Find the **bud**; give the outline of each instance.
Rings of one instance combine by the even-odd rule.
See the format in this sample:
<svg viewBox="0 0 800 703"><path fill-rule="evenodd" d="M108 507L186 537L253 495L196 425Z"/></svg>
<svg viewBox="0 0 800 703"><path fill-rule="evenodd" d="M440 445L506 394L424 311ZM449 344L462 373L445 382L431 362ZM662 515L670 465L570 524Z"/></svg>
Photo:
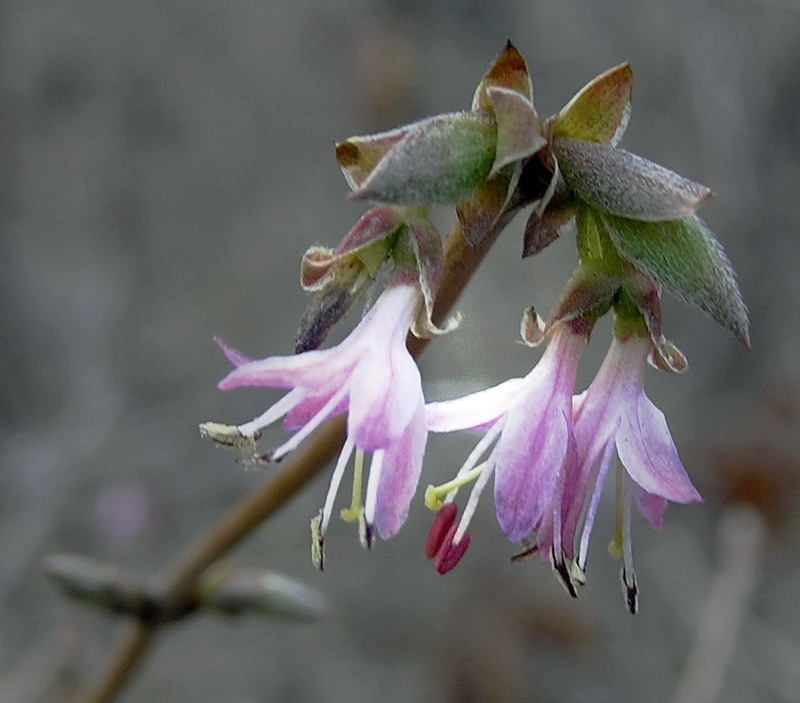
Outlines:
<svg viewBox="0 0 800 703"><path fill-rule="evenodd" d="M239 569L231 571L229 565L222 565L215 568L203 577L200 587L202 606L219 611L227 615L239 615L253 613L298 622L312 622L318 620L327 613L327 604L318 592L301 582L276 572Z"/></svg>

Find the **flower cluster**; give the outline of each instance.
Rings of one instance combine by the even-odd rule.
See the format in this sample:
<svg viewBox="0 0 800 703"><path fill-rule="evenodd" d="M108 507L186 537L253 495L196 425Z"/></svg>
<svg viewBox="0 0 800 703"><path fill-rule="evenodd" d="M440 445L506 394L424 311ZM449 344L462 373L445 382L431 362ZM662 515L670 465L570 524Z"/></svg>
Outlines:
<svg viewBox="0 0 800 703"><path fill-rule="evenodd" d="M347 434L322 510L312 521L312 560L323 568L324 540L345 470L354 456L352 504L340 516L358 524L363 545L371 547L375 535L388 540L403 526L420 477L428 434L473 429L484 434L451 481L427 489L424 502L436 513L425 549L441 574L452 570L463 557L471 540L468 527L482 493L493 476L497 520L506 538L523 546L515 560L537 553L550 563L571 595L585 582L588 545L604 484L613 463L617 498L617 527L611 550L621 557L626 606L635 613L638 589L632 561L631 517L634 494L639 511L658 529L668 502L687 503L701 500L683 467L663 415L643 392L645 362L670 373L686 369L686 358L662 333L660 300L663 289L703 311L749 346L747 313L730 265L719 243L694 212L711 195L709 189L618 147L630 114L632 72L625 63L590 81L558 114L542 120L534 108L532 84L523 58L510 42L480 81L469 110L441 115L375 135L353 137L337 144L335 155L356 200L370 200L373 205L335 249L313 246L301 264L301 285L313 294L295 339L295 354L253 361L219 341L234 368L219 387L264 386L288 389L286 395L256 419L237 426L204 423L201 433L242 453L245 463L262 464L282 459L331 416L347 413ZM523 256L532 256L568 231L577 239L578 265L545 323L530 307L523 317L522 337L531 347L547 342L539 363L526 375L461 398L425 404L420 374L405 344L409 334L425 338L452 330L457 319L437 327L434 312L443 263L441 238L426 217L426 205L453 203L459 223L457 233L474 247L492 238L525 206L532 207L524 232ZM613 340L594 381L580 394L574 389L578 366L596 321L608 312L615 316ZM350 335L337 346L319 350L331 328L366 291L383 289ZM293 436L266 455L255 448L262 429L280 419ZM459 520L455 500L460 487L474 484ZM366 453L372 456L365 491L361 487Z"/></svg>

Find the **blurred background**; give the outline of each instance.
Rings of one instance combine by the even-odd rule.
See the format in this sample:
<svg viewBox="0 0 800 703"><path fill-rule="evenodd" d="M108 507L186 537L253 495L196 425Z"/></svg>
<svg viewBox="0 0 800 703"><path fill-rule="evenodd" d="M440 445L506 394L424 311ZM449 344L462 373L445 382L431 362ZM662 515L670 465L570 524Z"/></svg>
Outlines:
<svg viewBox="0 0 800 703"><path fill-rule="evenodd" d="M401 535L364 553L351 526L336 522L328 536L325 574L310 565L308 521L323 502L329 471L232 555L237 564L282 570L325 593L331 614L319 624L298 626L257 618L198 617L167 630L120 701L137 702L474 701L671 702L686 680L707 680L719 701L796 701L800 683L800 529L794 509L800 483L798 363L800 135L800 4L795 0L678 0L668 3L590 0L258 2L117 2L5 0L0 12L0 701L65 701L100 668L119 632L117 620L65 599L39 572L44 554L72 550L152 575L266 476L242 468L197 435L199 421L247 421L280 396L266 390L216 391L229 366L211 340L217 334L253 357L288 352L307 298L297 283L300 256L312 243L334 246L364 210L350 201L333 156L333 140L468 106L477 81L509 37L529 61L539 113L553 114L593 75L626 60L635 71L633 115L623 146L714 188L715 198L701 212L729 253L752 314L752 353L698 313L667 300L665 331L688 356L691 370L680 378L647 371L648 394L665 412L685 463L706 501L701 505L671 507L660 535L637 517L633 536L642 611L633 618L624 608L616 563L605 551L613 530L612 499L607 495L595 530L587 585L573 602L539 561L512 565L488 495L479 508L469 552L457 570L441 578L422 553L431 517L419 498ZM522 216L503 235L459 305L466 318L459 331L433 344L420 363L430 399L442 399L528 372L540 353L517 344L519 315L531 302L544 312L555 300L574 264L574 243L560 240L535 259L520 261ZM462 462L476 440L465 435L431 440L423 483L445 480ZM608 345L608 325L596 331L579 380L585 388ZM711 611L723 634L700 647L716 664L691 653L699 622ZM446 232L453 216L443 209L436 220ZM755 506L756 513L735 513L741 502ZM278 443L277 428L263 442Z"/></svg>

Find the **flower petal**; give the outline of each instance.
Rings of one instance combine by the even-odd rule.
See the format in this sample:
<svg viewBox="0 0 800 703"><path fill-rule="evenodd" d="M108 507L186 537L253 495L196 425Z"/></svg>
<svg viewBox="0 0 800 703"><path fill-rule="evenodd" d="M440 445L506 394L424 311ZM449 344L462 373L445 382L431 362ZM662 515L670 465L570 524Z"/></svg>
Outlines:
<svg viewBox="0 0 800 703"><path fill-rule="evenodd" d="M428 403L425 407L428 430L434 432L448 432L485 426L493 423L509 409L524 383L523 378L513 378L493 387L452 400Z"/></svg>
<svg viewBox="0 0 800 703"><path fill-rule="evenodd" d="M623 415L616 438L617 452L630 477L643 489L647 492L674 502L685 503L701 501L701 497L692 484L681 462L663 414L641 391L635 407L627 410Z"/></svg>
<svg viewBox="0 0 800 703"><path fill-rule="evenodd" d="M322 410L335 390L335 388L325 393L315 393L314 395L306 397L289 411L286 414L282 425L285 430L295 430L306 425L310 421ZM349 400L346 396L337 406L330 411L328 417L331 417L346 412Z"/></svg>
<svg viewBox="0 0 800 703"><path fill-rule="evenodd" d="M276 356L243 364L232 371L217 386L224 390L245 386L262 386L284 388L303 386L315 388L331 384L334 378L341 377L339 382L344 382L347 373L357 360L357 356L346 351L347 347L344 343L330 349L311 351L291 356Z"/></svg>
<svg viewBox="0 0 800 703"><path fill-rule="evenodd" d="M659 530L663 529L663 519L667 504L667 500L659 496L649 493L639 487L637 494L637 503L641 514L649 520L654 529Z"/></svg>
<svg viewBox="0 0 800 703"><path fill-rule="evenodd" d="M510 541L519 541L536 528L552 496L558 474L566 454L570 431L567 412L546 395L530 391L510 412L494 454L496 476L494 490L497 518L501 528Z"/></svg>
<svg viewBox="0 0 800 703"><path fill-rule="evenodd" d="M424 404L420 395L418 404L410 423L401 437L385 450L380 481L378 487L373 521L381 538L388 539L394 536L404 524L421 472L427 437Z"/></svg>
<svg viewBox="0 0 800 703"><path fill-rule="evenodd" d="M220 337L215 337L214 340L229 361L237 367L253 362L251 358L246 356L234 348L228 345Z"/></svg>
<svg viewBox="0 0 800 703"><path fill-rule="evenodd" d="M357 447L365 451L374 451L378 449L386 449L401 436L406 429L422 396L421 378L417 367L402 341L391 351L388 360L384 354L374 353L366 354L353 371L351 379L351 391L348 422L348 433L354 440Z"/></svg>

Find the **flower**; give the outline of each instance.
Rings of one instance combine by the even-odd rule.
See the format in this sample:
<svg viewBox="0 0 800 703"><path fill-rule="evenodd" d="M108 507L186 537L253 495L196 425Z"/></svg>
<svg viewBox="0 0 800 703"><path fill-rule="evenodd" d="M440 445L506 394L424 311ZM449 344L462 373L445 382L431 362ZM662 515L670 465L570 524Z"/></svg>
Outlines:
<svg viewBox="0 0 800 703"><path fill-rule="evenodd" d="M688 503L702 500L682 465L663 414L647 397L642 386L645 361L654 349L650 337L631 334L625 337L615 336L601 368L587 390L573 399L573 428L575 443L574 465L565 474L564 500L562 504L561 541L564 546L564 557L570 557L577 526L587 498L583 528L571 577L579 583L584 581L588 545L602 489L615 449L624 468L618 494L618 531L613 546L623 557L622 577L629 609L635 613L637 589L632 559L630 522L632 482L637 488L639 510L657 530L661 528L667 502ZM594 466L598 466L590 498L587 494Z"/></svg>
<svg viewBox="0 0 800 703"><path fill-rule="evenodd" d="M574 331L569 324L558 325L540 363L524 378L512 379L491 388L454 400L430 403L426 407L427 428L435 433L471 428L486 429L486 433L459 471L455 480L428 492L427 502L437 504L438 495L446 496L445 503L451 502L457 488L470 480L478 478L458 527L439 547L446 553L462 541L482 491L491 475L495 473L495 500L498 522L509 540L520 541L538 527L559 481L560 473L571 444L572 428L572 396L579 358L587 340L586 335ZM454 567L457 560L440 558L439 564L449 568L439 569L442 573ZM479 461L496 440L495 445L485 462L478 466Z"/></svg>
<svg viewBox="0 0 800 703"><path fill-rule="evenodd" d="M284 428L298 430L292 437L269 454L254 459L279 460L295 448L323 422L335 415L347 412L347 438L337 463L323 509L315 525L315 545L318 549L317 564L322 569L322 544L333 508L333 503L349 458L356 450L356 467L354 503L342 516L361 520L365 545L371 546L373 526L384 540L394 536L405 521L420 473L427 435L420 374L405 344L406 336L416 318L422 300L418 284L394 282L381 295L353 332L341 344L326 350L314 350L291 356L279 356L253 361L219 341L222 351L236 367L218 386L223 390L244 386L265 386L291 389L284 397L256 418L235 428L235 437L225 439L205 428L205 432L221 443L253 447L261 429L284 417ZM360 471L364 452L372 452L372 458L363 511L360 504Z"/></svg>

